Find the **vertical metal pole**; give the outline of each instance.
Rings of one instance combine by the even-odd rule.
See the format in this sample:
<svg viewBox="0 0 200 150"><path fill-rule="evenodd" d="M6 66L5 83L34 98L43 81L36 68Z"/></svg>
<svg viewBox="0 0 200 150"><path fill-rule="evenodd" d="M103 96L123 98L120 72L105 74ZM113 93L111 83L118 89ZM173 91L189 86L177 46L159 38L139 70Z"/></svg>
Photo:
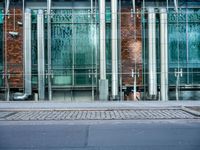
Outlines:
<svg viewBox="0 0 200 150"><path fill-rule="evenodd" d="M160 49L161 71L160 83L161 85L161 100L164 101L168 100L168 37L167 20L167 12L165 8L161 8L160 11Z"/></svg>
<svg viewBox="0 0 200 150"><path fill-rule="evenodd" d="M6 6L5 11L5 15L8 15L9 11L10 4L10 0L5 0Z"/></svg>
<svg viewBox="0 0 200 150"><path fill-rule="evenodd" d="M187 84L191 83L190 82L190 75L189 77L190 73L189 70L190 72L189 67L189 42L188 44L189 40L189 36L188 38L189 34L188 33L189 29L187 28L189 28L188 23L188 12L189 14L188 9L188 5L185 7L187 7L186 10L186 23L185 21L186 25L186 46L187 56L186 54L187 60Z"/></svg>
<svg viewBox="0 0 200 150"><path fill-rule="evenodd" d="M141 16L142 26L142 30L143 34L142 32L143 40L143 44L142 42L143 46L143 51L142 49L143 57L143 80L144 94L146 97L146 75L147 77L146 70L146 28L145 13L145 0L143 0L142 5L142 16L141 14L142 18Z"/></svg>
<svg viewBox="0 0 200 150"><path fill-rule="evenodd" d="M37 19L37 41L38 63L38 88L39 98L40 100L44 100L45 98L45 65L44 44L44 17L43 10L38 10Z"/></svg>
<svg viewBox="0 0 200 150"><path fill-rule="evenodd" d="M133 48L135 52L136 49L137 35L136 19L135 4L135 0L132 0L133 6L133 20L134 32L133 36L134 40L134 47ZM136 52L134 55L134 75L131 76L134 78L133 88L134 100L136 100L137 85L137 81L136 76L137 73L136 72L137 63L136 58ZM132 72L133 74L133 69Z"/></svg>
<svg viewBox="0 0 200 150"><path fill-rule="evenodd" d="M118 62L119 66L119 71L118 69L119 75L119 79L120 93L120 99L121 101L124 100L124 97L122 89L122 65L121 61L122 63L121 58L121 12L122 14L121 7L121 0L119 0L118 5L118 52L119 56L118 54L119 64Z"/></svg>
<svg viewBox="0 0 200 150"><path fill-rule="evenodd" d="M4 41L5 39L4 48L4 70L5 86L6 89L4 90L6 91L5 96L6 101L9 101L10 99L10 91L9 82L8 78L9 78L8 68L7 53L7 36L8 32L7 23L8 18L7 14L8 16L9 6L9 0L6 0L5 3L6 4L5 7L6 7L5 18L4 34Z"/></svg>
<svg viewBox="0 0 200 150"><path fill-rule="evenodd" d="M111 3L111 13L112 17L111 26L112 27L111 29L112 49L112 98L114 99L118 99L118 49L117 44L118 46L117 39L118 36L117 31L117 0L112 0Z"/></svg>
<svg viewBox="0 0 200 150"><path fill-rule="evenodd" d="M135 0L132 0L133 10L134 15L135 13L135 9L136 11L135 6Z"/></svg>
<svg viewBox="0 0 200 150"><path fill-rule="evenodd" d="M166 0L167 10L168 13L169 4L169 0Z"/></svg>
<svg viewBox="0 0 200 150"><path fill-rule="evenodd" d="M26 10L24 14L24 43L23 41L24 47L24 80L25 92L27 95L31 95L32 93L31 75L32 68L31 65L31 55L32 57L31 50L31 11L30 9L26 9Z"/></svg>
<svg viewBox="0 0 200 150"><path fill-rule="evenodd" d="M106 26L105 19L105 0L99 0L99 7L100 23L100 72L99 89L99 99L102 100L107 100L108 98L108 80L106 78L106 38L105 40L106 36L106 32L105 27Z"/></svg>
<svg viewBox="0 0 200 150"><path fill-rule="evenodd" d="M72 82L71 95L71 101L73 101L75 99L74 94L75 96L74 92L75 80L76 78L75 77L76 73L75 75L76 71L75 73L76 65L75 67L76 61L76 39L77 41L76 37L77 31L76 32L77 25L74 20L75 20L75 15L77 15L75 11L74 10L74 6L72 9L72 80L73 78ZM73 2L73 7L74 5L74 0Z"/></svg>
<svg viewBox="0 0 200 150"><path fill-rule="evenodd" d="M149 96L152 98L156 98L157 96L157 82L156 65L156 18L154 10L154 8L148 8L148 39L149 43L148 47L149 51Z"/></svg>
<svg viewBox="0 0 200 150"><path fill-rule="evenodd" d="M99 0L100 2L99 7L100 11L99 9L100 21L100 79L106 79L106 35L105 31L106 33L105 28L106 24L105 23L105 0Z"/></svg>
<svg viewBox="0 0 200 150"><path fill-rule="evenodd" d="M97 60L98 56L98 34L96 33L98 33L97 29L98 29L97 21L97 17L98 13L97 12L98 4L97 0L95 0L95 12L94 16L95 20L94 19L95 25L95 34L94 32L95 36L95 40L94 40L96 44L95 45L95 55L94 53L95 57L95 75L96 89L96 99L98 94L97 92L98 90L97 91L98 87L98 58Z"/></svg>
<svg viewBox="0 0 200 150"><path fill-rule="evenodd" d="M174 5L176 13L178 13L178 0L174 0Z"/></svg>
<svg viewBox="0 0 200 150"><path fill-rule="evenodd" d="M179 88L180 80L180 76L181 78L183 74L182 73L182 69L178 69L180 68L176 69L175 70L176 84L176 99L178 102L179 98L179 94L180 96L179 92L180 92Z"/></svg>
<svg viewBox="0 0 200 150"><path fill-rule="evenodd" d="M47 30L48 36L47 34L48 39L47 43L48 47L48 99L51 100L52 100L52 92L51 79L52 75L51 66L51 0L47 0L47 18L48 16L47 21L48 19L47 24Z"/></svg>
<svg viewBox="0 0 200 150"><path fill-rule="evenodd" d="M90 10L90 22L91 20L90 24L91 22L90 27L90 39L92 40L94 33L94 26L93 22L94 24L93 19L94 15L93 17L94 14L92 13L94 13L93 8L93 0L90 0L90 5L91 3L90 7L91 5ZM91 80L92 84L92 100L94 100L94 83L93 85L94 81L94 47L93 44L91 48L92 50L92 58L91 63L92 61L91 65L92 63L91 76L92 82Z"/></svg>

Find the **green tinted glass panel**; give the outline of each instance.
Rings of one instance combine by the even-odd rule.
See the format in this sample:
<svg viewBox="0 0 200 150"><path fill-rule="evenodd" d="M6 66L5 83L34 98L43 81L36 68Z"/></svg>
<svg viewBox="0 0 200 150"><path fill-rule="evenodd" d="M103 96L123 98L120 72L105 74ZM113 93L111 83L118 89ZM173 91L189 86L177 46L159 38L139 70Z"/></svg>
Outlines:
<svg viewBox="0 0 200 150"><path fill-rule="evenodd" d="M32 63L32 82L33 84L37 84L37 80L38 78L37 73L38 75L37 66L37 25L36 23L32 23L32 27L30 28L32 28L31 37L31 42L32 52L31 50L32 54L32 61L31 59Z"/></svg>
<svg viewBox="0 0 200 150"><path fill-rule="evenodd" d="M174 74L174 68L178 68L178 61L179 63L179 67L182 68L183 72L183 77L181 77L180 82L184 84L198 84L199 82L199 77L200 59L200 9L182 9L177 16L177 14L171 10L169 14L168 15L168 24L169 30L168 28L169 40L169 67L171 67L169 76L169 81L170 83L174 83L175 79Z"/></svg>
<svg viewBox="0 0 200 150"><path fill-rule="evenodd" d="M52 67L54 76L53 81L53 85L60 85L58 86L65 85L71 85L72 83L72 35L72 27L73 27L71 23L72 21L72 10L53 10L51 30L51 35L52 33L51 40L51 47L52 53L51 51L52 59Z"/></svg>
<svg viewBox="0 0 200 150"><path fill-rule="evenodd" d="M4 16L1 9L0 10L0 24L3 24L3 20Z"/></svg>
<svg viewBox="0 0 200 150"><path fill-rule="evenodd" d="M91 85L92 83L92 74L91 73L92 69L86 69L82 68L84 69L75 69L75 85Z"/></svg>
<svg viewBox="0 0 200 150"><path fill-rule="evenodd" d="M200 84L200 48L200 9L188 9L188 44L189 62L188 67L190 68L189 71L189 83L192 84Z"/></svg>
<svg viewBox="0 0 200 150"><path fill-rule="evenodd" d="M91 21L91 14L90 16L91 12L90 9L76 9L74 10L73 11L73 23L90 23Z"/></svg>
<svg viewBox="0 0 200 150"><path fill-rule="evenodd" d="M110 85L111 83L112 65L111 59L112 61L111 50L111 25L112 24L108 23L106 25L106 66L107 78L109 82Z"/></svg>
<svg viewBox="0 0 200 150"><path fill-rule="evenodd" d="M64 9L66 10L62 9L53 9L51 15L52 13L52 20L51 18L52 23L71 23L72 21L72 10L70 9Z"/></svg>
<svg viewBox="0 0 200 150"><path fill-rule="evenodd" d="M36 23L32 23L32 28L31 26L32 30L31 35L31 40L32 54L32 64L34 68L38 66L36 66L37 64L37 24Z"/></svg>
<svg viewBox="0 0 200 150"><path fill-rule="evenodd" d="M200 63L200 9L189 9L188 12L188 42L189 58L189 62L191 67L200 67L200 65L197 63Z"/></svg>
<svg viewBox="0 0 200 150"><path fill-rule="evenodd" d="M93 62L92 60L94 59L93 52L94 48L93 43L94 38L92 36L93 33L92 32L93 30L91 29L95 27L94 26L90 24L77 24L75 25L74 25L76 33L75 42L75 67L85 67L90 66L94 63Z"/></svg>
<svg viewBox="0 0 200 150"><path fill-rule="evenodd" d="M95 33L95 26L90 18L91 17L89 9L81 10L75 10L73 11L74 33L73 38L74 36L74 42L73 40L74 46L74 54L75 60L74 64L75 70L74 69L75 77L75 85L91 85L92 83L92 74L94 62L95 57L94 59L95 44L94 46L95 41L96 41L94 37Z"/></svg>
<svg viewBox="0 0 200 150"><path fill-rule="evenodd" d="M186 30L186 17L185 13L186 13L183 9L181 13L177 15L173 10L169 11L168 24L168 31L169 49L169 59L170 67L178 67L178 62L181 68L186 66L187 54L187 47Z"/></svg>
<svg viewBox="0 0 200 150"><path fill-rule="evenodd" d="M2 74L3 68L3 24L0 24L0 86L4 85L3 84Z"/></svg>
<svg viewBox="0 0 200 150"><path fill-rule="evenodd" d="M52 58L52 62L53 68L63 68L63 69L67 67L71 67L72 63L72 25L70 24L52 24Z"/></svg>

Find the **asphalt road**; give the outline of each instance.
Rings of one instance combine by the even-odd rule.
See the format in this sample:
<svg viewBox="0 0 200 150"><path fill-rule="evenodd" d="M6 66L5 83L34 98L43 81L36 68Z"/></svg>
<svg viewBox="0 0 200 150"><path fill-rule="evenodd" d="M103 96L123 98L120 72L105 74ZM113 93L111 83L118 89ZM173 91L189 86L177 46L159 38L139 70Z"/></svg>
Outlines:
<svg viewBox="0 0 200 150"><path fill-rule="evenodd" d="M47 150L200 150L200 120L189 120L184 120L135 120L129 121L125 120L119 121L20 121L0 121L0 150Z"/></svg>

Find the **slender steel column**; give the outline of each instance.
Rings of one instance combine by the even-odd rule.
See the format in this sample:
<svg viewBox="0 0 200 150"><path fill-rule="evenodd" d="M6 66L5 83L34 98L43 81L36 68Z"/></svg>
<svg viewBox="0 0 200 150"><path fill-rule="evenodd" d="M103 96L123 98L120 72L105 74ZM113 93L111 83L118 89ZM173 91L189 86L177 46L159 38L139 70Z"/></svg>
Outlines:
<svg viewBox="0 0 200 150"><path fill-rule="evenodd" d="M100 23L100 79L106 79L106 41L105 37L106 39L105 27L106 23L105 25L105 0L99 0L100 2L99 7Z"/></svg>
<svg viewBox="0 0 200 150"><path fill-rule="evenodd" d="M133 8L133 13L135 13L135 6L136 8L135 4L135 0L132 0Z"/></svg>
<svg viewBox="0 0 200 150"><path fill-rule="evenodd" d="M37 19L37 42L38 58L38 88L39 98L40 100L44 100L45 98L45 65L44 44L44 17L43 10L39 10L38 12Z"/></svg>
<svg viewBox="0 0 200 150"><path fill-rule="evenodd" d="M31 69L32 71L31 62L31 54L32 56L31 51L31 11L30 9L26 9L25 13L24 14L24 43L23 41L24 45L24 80L25 92L27 95L31 95L32 93L31 75Z"/></svg>
<svg viewBox="0 0 200 150"><path fill-rule="evenodd" d="M160 47L161 68L161 76L160 80L161 86L161 100L164 101L168 100L168 37L167 20L167 12L165 8L161 8L160 11L160 45L161 49Z"/></svg>
<svg viewBox="0 0 200 150"><path fill-rule="evenodd" d="M148 8L148 38L149 46L148 44L149 54L149 77L148 75L149 83L149 96L152 98L156 98L157 96L157 82L156 65L156 18L154 10L154 8Z"/></svg>
<svg viewBox="0 0 200 150"><path fill-rule="evenodd" d="M114 99L118 99L118 49L117 44L118 46L117 41L118 40L117 37L118 34L117 29L117 0L112 0L111 3L111 7L112 23L111 21L112 26L111 30L112 38L111 36L112 42L112 98Z"/></svg>
<svg viewBox="0 0 200 150"><path fill-rule="evenodd" d="M105 27L106 26L105 21L105 0L99 0L99 8L100 24L100 72L99 89L99 99L102 100L107 100L108 98L108 80L106 78L106 38L105 40L106 36Z"/></svg>
<svg viewBox="0 0 200 150"><path fill-rule="evenodd" d="M47 29L48 35L47 34L48 38L47 42L48 48L48 96L49 100L52 100L52 92L51 79L52 75L51 64L51 0L47 0L47 18L48 16L47 21L48 19L47 23L48 21L47 25Z"/></svg>
<svg viewBox="0 0 200 150"><path fill-rule="evenodd" d="M5 0L6 7L5 10L5 15L8 15L10 4L10 0Z"/></svg>
<svg viewBox="0 0 200 150"><path fill-rule="evenodd" d="M174 0L174 5L176 13L178 12L178 0Z"/></svg>

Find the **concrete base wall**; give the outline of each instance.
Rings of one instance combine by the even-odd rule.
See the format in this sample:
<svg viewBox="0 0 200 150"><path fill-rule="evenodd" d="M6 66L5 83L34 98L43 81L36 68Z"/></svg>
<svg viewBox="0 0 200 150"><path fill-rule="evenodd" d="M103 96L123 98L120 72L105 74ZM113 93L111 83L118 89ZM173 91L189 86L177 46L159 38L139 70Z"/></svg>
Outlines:
<svg viewBox="0 0 200 150"><path fill-rule="evenodd" d="M99 100L105 101L108 100L108 80L106 79L102 79L104 80L99 80Z"/></svg>

